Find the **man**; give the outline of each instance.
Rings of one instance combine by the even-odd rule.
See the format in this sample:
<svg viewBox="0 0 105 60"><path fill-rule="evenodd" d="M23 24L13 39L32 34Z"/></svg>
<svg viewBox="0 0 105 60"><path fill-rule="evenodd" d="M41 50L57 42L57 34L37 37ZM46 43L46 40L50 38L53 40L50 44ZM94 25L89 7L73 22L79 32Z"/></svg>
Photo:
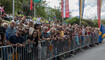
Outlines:
<svg viewBox="0 0 105 60"><path fill-rule="evenodd" d="M11 25L7 28L6 32L6 36L7 40L12 36L15 35L16 31L16 26L15 28L16 23L13 21L9 24Z"/></svg>
<svg viewBox="0 0 105 60"><path fill-rule="evenodd" d="M0 19L0 46L4 45L5 35L5 29L1 26L2 22L2 19Z"/></svg>
<svg viewBox="0 0 105 60"><path fill-rule="evenodd" d="M45 38L49 38L50 37L50 33L46 30L48 30L48 27L44 27L43 31L42 32L42 38L44 39Z"/></svg>
<svg viewBox="0 0 105 60"><path fill-rule="evenodd" d="M10 43L14 45L15 44L21 44L25 41L23 37L22 38L20 31L22 31L18 29L16 32L16 34L11 36L9 39Z"/></svg>
<svg viewBox="0 0 105 60"><path fill-rule="evenodd" d="M13 56L14 56L14 60L18 58L15 58L19 56L21 60L23 56L22 52L19 51L21 48L22 50L24 45L23 44L25 41L20 32L23 30L17 29L16 34L11 36L10 37L9 39L10 45L11 43L14 47L14 51ZM16 52L16 48L17 46L17 50Z"/></svg>
<svg viewBox="0 0 105 60"><path fill-rule="evenodd" d="M81 37L82 43L83 46L85 42L84 39L84 38L86 31L84 27L82 27L82 35Z"/></svg>
<svg viewBox="0 0 105 60"><path fill-rule="evenodd" d="M4 26L1 26L2 24L2 19L0 19L0 47L1 46L5 45L5 43L4 43L6 39L5 38L5 30ZM6 55L7 51L6 53L6 48L1 48L3 55L2 53L3 59L1 60L7 60L7 53ZM0 51L0 53L1 53L1 52Z"/></svg>

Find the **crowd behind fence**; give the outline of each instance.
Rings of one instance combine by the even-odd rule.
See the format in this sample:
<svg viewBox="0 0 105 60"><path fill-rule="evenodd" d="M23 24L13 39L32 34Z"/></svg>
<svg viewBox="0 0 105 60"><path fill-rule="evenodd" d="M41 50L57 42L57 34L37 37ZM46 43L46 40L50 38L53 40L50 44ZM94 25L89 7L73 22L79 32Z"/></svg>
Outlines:
<svg viewBox="0 0 105 60"><path fill-rule="evenodd" d="M80 36L79 39L79 41L76 41L77 37L76 39L76 36L73 36L71 41L69 36L65 36L65 38L61 40L45 40L39 41L38 47L35 47L33 43L31 44L26 44L25 46L21 46L21 47L9 45L7 46L1 46L0 49L0 60L50 60L52 59L60 56L75 50L80 49L84 47L92 45L98 43L98 34L92 36L90 35L84 36ZM82 37L84 38L81 38Z"/></svg>
<svg viewBox="0 0 105 60"><path fill-rule="evenodd" d="M41 42L40 50L37 51L40 51L39 56L40 59L43 60L48 60L58 57L67 53L71 53L69 52L74 51L78 49L82 49L84 47L90 47L88 46L93 45L97 43L98 43L98 35L94 35L92 36L86 35L88 36L83 36L83 40L82 40L80 35L79 40L79 44L76 40L76 36L75 35L71 41L70 38L71 37L67 37L62 40L47 40L41 41Z"/></svg>
<svg viewBox="0 0 105 60"><path fill-rule="evenodd" d="M49 60L55 58L64 54L78 49L78 48L82 48L86 46L92 45L93 44L98 43L98 37L99 29L94 27L86 26L81 26L77 24L72 24L74 25L68 24L63 24L59 21L50 21L47 23L44 21L38 24L39 23L35 23L37 22L32 20L28 20L27 21L26 16L21 17L20 15L19 17L15 17L15 20L13 20L8 23L4 21L3 22L1 17L0 20L0 60Z"/></svg>

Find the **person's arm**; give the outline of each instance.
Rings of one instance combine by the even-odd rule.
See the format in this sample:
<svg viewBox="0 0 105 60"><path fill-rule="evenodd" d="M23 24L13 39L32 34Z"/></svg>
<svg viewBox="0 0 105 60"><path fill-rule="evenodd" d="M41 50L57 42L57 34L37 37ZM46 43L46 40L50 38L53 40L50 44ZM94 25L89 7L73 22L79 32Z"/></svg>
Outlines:
<svg viewBox="0 0 105 60"><path fill-rule="evenodd" d="M2 45L2 41L0 41L0 45ZM1 40L1 36L0 34L0 38Z"/></svg>
<svg viewBox="0 0 105 60"><path fill-rule="evenodd" d="M3 44L5 44L6 40L6 31L3 27L4 38L3 36Z"/></svg>
<svg viewBox="0 0 105 60"><path fill-rule="evenodd" d="M11 45L12 43L8 40L4 40L6 41L6 45Z"/></svg>
<svg viewBox="0 0 105 60"><path fill-rule="evenodd" d="M41 34L41 39L44 40L45 40L43 31Z"/></svg>
<svg viewBox="0 0 105 60"><path fill-rule="evenodd" d="M26 41L26 43L31 43L32 37L30 36L29 35Z"/></svg>

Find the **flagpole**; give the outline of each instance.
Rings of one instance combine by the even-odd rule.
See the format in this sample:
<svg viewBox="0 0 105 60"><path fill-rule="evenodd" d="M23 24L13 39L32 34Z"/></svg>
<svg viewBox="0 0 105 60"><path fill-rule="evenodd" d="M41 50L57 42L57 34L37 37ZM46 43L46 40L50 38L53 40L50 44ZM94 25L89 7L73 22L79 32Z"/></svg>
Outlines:
<svg viewBox="0 0 105 60"><path fill-rule="evenodd" d="M36 4L35 2L34 5L34 17L36 17L36 6L35 8Z"/></svg>
<svg viewBox="0 0 105 60"><path fill-rule="evenodd" d="M15 11L15 0L13 0L13 19L14 21Z"/></svg>
<svg viewBox="0 0 105 60"><path fill-rule="evenodd" d="M81 17L80 19L80 26L81 24Z"/></svg>

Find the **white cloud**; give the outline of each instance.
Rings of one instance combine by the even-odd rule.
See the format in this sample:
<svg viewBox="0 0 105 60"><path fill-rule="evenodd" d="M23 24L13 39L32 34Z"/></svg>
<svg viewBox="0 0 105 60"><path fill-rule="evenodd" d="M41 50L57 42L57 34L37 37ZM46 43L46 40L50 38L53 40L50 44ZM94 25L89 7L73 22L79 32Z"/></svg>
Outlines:
<svg viewBox="0 0 105 60"><path fill-rule="evenodd" d="M57 0L45 0L47 1L49 6L54 8L59 6L59 3L61 3Z"/></svg>
<svg viewBox="0 0 105 60"><path fill-rule="evenodd" d="M105 12L101 13L101 18L104 19L105 19Z"/></svg>
<svg viewBox="0 0 105 60"><path fill-rule="evenodd" d="M77 10L79 9L78 3L78 0L69 0L69 4L71 4L69 6L71 11L74 10L72 11Z"/></svg>
<svg viewBox="0 0 105 60"><path fill-rule="evenodd" d="M91 18L92 19L96 17L97 13L97 6L91 7L89 4L86 8L85 6L84 13L84 18Z"/></svg>
<svg viewBox="0 0 105 60"><path fill-rule="evenodd" d="M75 11L71 13L72 17L79 16L79 12L77 11Z"/></svg>
<svg viewBox="0 0 105 60"><path fill-rule="evenodd" d="M85 0L85 4L84 13L84 18L89 19L87 18L91 19L95 18L97 15L97 0ZM71 13L73 17L75 16L79 16L79 0L69 0L69 5L70 3L69 8L70 6L70 12L73 12ZM49 6L54 8L54 6L61 6L59 5L60 1L61 0L45 0L49 2L48 6L49 4ZM103 0L102 5L102 10L101 15L102 19L105 19L105 8L104 10L105 6L105 0Z"/></svg>

